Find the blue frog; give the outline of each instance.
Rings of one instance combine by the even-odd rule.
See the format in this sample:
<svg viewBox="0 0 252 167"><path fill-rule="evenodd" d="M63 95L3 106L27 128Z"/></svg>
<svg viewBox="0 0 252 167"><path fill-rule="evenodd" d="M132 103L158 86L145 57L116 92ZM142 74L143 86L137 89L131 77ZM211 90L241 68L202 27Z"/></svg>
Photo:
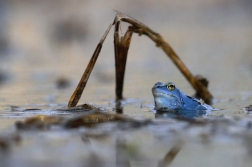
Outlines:
<svg viewBox="0 0 252 167"><path fill-rule="evenodd" d="M177 88L176 87L174 83L170 82L164 84L160 82L158 82L153 86L152 91L154 97L155 107L154 109L158 111L174 111L185 110L196 111L207 110L211 110L213 109L210 105L205 104L203 100L199 100L195 98L189 96L184 93Z"/></svg>

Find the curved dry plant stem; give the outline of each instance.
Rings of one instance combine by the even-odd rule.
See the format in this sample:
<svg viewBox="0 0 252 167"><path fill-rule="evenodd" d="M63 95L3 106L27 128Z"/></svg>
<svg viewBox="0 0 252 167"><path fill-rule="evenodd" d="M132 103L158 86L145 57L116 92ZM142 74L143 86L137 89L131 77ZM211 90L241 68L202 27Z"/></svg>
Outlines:
<svg viewBox="0 0 252 167"><path fill-rule="evenodd" d="M120 25L120 17L117 17L116 15L115 22L114 43L115 59L116 77L116 99L119 100L123 99L123 87L124 77L126 65L128 50L130 45L131 39L134 29L134 27L128 27L128 29L124 35L122 37L119 33Z"/></svg>
<svg viewBox="0 0 252 167"><path fill-rule="evenodd" d="M198 96L199 96L208 103L212 100L213 96L211 94L207 89L207 88L201 81L196 79L182 61L172 48L163 38L160 34L152 30L142 23L131 17L117 11L117 14L113 22L109 26L98 44L82 77L78 85L70 99L67 107L75 107L77 104L85 87L93 68L101 50L104 41L106 37L112 26L115 24L114 41L115 58L116 76L116 99L119 100L123 99L123 87L124 77L126 65L128 50L130 45L131 39L133 32L137 33L140 35L146 35L155 42L157 46L162 48L162 49L171 59L178 68L191 84L196 91ZM120 23L121 21L126 22L132 25L128 27L128 29L122 37L119 33Z"/></svg>
<svg viewBox="0 0 252 167"><path fill-rule="evenodd" d="M119 15L122 21L129 23L135 27L135 31L133 31L140 34L138 35L142 35L142 34L146 35L154 41L158 47L161 47L164 52L169 56L174 63L179 69L186 78L191 84L192 86L203 100L209 102L211 101L213 97L209 91L207 89L199 80L195 79L195 78L186 66L172 48L164 39L160 34L152 30L142 23L131 17L122 13L118 12L117 15L118 16Z"/></svg>

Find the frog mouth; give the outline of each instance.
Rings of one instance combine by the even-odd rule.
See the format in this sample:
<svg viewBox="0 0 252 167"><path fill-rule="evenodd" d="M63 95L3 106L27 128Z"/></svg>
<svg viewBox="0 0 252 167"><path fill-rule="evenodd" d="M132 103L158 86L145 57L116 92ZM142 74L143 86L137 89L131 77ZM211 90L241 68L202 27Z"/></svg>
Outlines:
<svg viewBox="0 0 252 167"><path fill-rule="evenodd" d="M172 94L168 94L163 92L161 92L157 90L155 88L152 92L155 98L156 97L163 97L170 98L174 98L176 97Z"/></svg>
<svg viewBox="0 0 252 167"><path fill-rule="evenodd" d="M182 106L182 104L180 100L180 93L178 92L179 93L179 97L176 96L172 93L169 93L169 94L165 92L160 91L157 89L152 89L153 97L154 95L155 108L156 110L169 111L179 108L183 107Z"/></svg>
<svg viewBox="0 0 252 167"><path fill-rule="evenodd" d="M181 108L181 105L177 99L178 98L173 97L175 96L171 97L170 95L167 96L169 96L168 98L164 96L160 96L155 98L154 100L155 104L155 108L154 108L155 110L166 111L170 111L176 109ZM168 95L166 94L165 94L166 96Z"/></svg>

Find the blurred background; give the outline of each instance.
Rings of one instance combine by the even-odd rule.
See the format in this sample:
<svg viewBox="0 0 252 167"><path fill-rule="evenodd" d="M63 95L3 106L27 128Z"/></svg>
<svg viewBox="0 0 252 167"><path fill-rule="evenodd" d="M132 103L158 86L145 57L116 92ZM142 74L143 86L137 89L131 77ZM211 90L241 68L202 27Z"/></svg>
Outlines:
<svg viewBox="0 0 252 167"><path fill-rule="evenodd" d="M115 15L114 8L142 22L155 31L160 33L174 49L194 75L201 74L209 79L210 83L209 89L217 100L241 100L251 98L252 68L252 2L248 0L214 0L210 1L194 0L185 1L161 0L137 0L120 1L112 0L103 1L91 0L74 0L70 1L64 0L0 0L0 105L42 103L67 103L90 59L97 44ZM166 82L173 81L181 89L189 94L194 94L193 89L166 55L147 37L134 34L128 55L125 80L124 95L130 98L152 98L151 87L158 81ZM114 98L115 80L114 62L113 27L104 44L101 52L83 95L81 103L87 102L106 101ZM122 29L124 33L128 25L125 23Z"/></svg>
<svg viewBox="0 0 252 167"><path fill-rule="evenodd" d="M252 0L129 0L125 1L109 0L0 0L0 129L2 133L5 128L8 133L15 130L15 134L21 137L21 142L11 145L11 150L2 151L6 147L4 141L0 149L2 160L13 166L37 166L40 162L44 164L56 164L81 166L85 163L94 161L103 165L112 164L120 153L116 148L121 146L122 156L129 154L136 166L148 166L158 166L156 162L162 159L175 142L183 141L183 147L173 163L174 166L244 166L251 166L251 113L246 115L242 108L252 103ZM194 124L173 120L168 120L167 124L153 124L136 130L127 125L120 128L117 124L110 124L92 129L81 128L76 131L66 131L55 128L50 131L16 131L14 127L16 121L40 114L57 115L61 114L50 110L52 108L59 108L67 104L81 77L97 45L107 28L116 15L114 9L122 12L140 21L163 36L194 75L201 74L209 80L209 89L215 99L213 107L223 109L213 111L207 119L215 121L204 124ZM195 93L191 86L173 63L155 43L145 36L139 36L134 33L128 54L124 88L124 95L127 99L123 109L125 115L139 118L156 118L151 110L154 106L151 88L157 82L174 82L178 88L190 96ZM115 77L113 35L113 27L108 35L79 103L91 103L105 108L114 111L115 85ZM23 112L25 108L39 108L47 110L36 111L29 111ZM124 23L121 31L126 32L128 24ZM0 140L11 140L3 137L1 132ZM210 117L212 115L224 115L224 117ZM243 115L249 119L237 119Z"/></svg>

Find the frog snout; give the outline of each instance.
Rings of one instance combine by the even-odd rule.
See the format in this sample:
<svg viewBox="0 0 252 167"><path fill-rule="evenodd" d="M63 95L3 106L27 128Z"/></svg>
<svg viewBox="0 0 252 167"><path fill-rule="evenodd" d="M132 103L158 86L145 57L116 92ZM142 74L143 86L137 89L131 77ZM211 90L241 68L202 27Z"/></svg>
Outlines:
<svg viewBox="0 0 252 167"><path fill-rule="evenodd" d="M155 92L157 88L162 88L163 84L164 83L158 82L152 87L152 92L154 93Z"/></svg>
<svg viewBox="0 0 252 167"><path fill-rule="evenodd" d="M159 87L163 86L163 83L159 82L158 82L152 87Z"/></svg>

